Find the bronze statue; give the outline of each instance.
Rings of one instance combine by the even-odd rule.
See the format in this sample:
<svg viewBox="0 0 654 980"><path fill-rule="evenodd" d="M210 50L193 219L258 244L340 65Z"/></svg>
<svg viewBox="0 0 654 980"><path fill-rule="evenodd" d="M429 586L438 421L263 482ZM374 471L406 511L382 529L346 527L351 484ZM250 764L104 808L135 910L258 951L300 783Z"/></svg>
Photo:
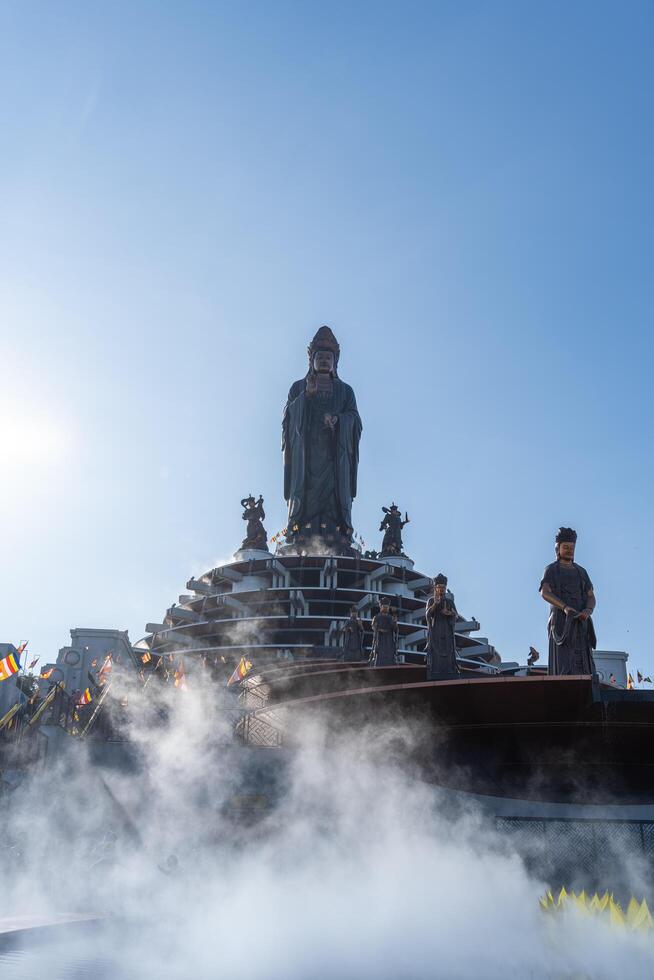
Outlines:
<svg viewBox="0 0 654 980"><path fill-rule="evenodd" d="M374 617L372 621L373 639L370 661L372 667L379 667L393 665L397 663L398 629L397 617L391 614L389 599L383 598L380 602L380 611Z"/></svg>
<svg viewBox="0 0 654 980"><path fill-rule="evenodd" d="M288 504L287 541L292 542L317 536L332 541L350 544L353 531L351 511L353 499L356 495L360 437L362 426L353 390L338 377L337 370L340 348L330 328L324 326L319 329L308 348L309 369L305 377L291 386L284 411L282 425L282 447L284 459L284 496Z"/></svg>
<svg viewBox="0 0 654 980"><path fill-rule="evenodd" d="M263 507L263 498L261 494L257 500L251 495L241 500L241 506L245 508L241 518L247 521L247 531L246 536L241 545L241 550L268 550L267 541L267 534L262 522L266 519Z"/></svg>
<svg viewBox="0 0 654 980"><path fill-rule="evenodd" d="M403 555L402 530L410 521L406 512L404 521L402 520L401 512L394 501L389 508L381 507L385 515L380 525L380 531L385 531L384 535L380 555L382 557Z"/></svg>
<svg viewBox="0 0 654 980"><path fill-rule="evenodd" d="M365 658L364 647L364 630L362 622L358 615L358 611L355 605L350 609L350 617L343 626L341 632L342 647L344 652L343 655L344 662L352 662L361 660Z"/></svg>
<svg viewBox="0 0 654 980"><path fill-rule="evenodd" d="M457 613L453 598L446 594L448 578L441 573L433 579L433 595L428 600L426 608L426 618L428 630L428 638L426 652L427 680L439 680L455 678L460 674L456 659L455 628Z"/></svg>
<svg viewBox="0 0 654 980"><path fill-rule="evenodd" d="M595 673L592 651L596 646L596 637L591 616L596 604L593 586L586 570L574 562L577 534L572 528L560 527L556 537L556 561L546 566L540 586L540 592L544 600L551 605L548 627L549 641L549 664L548 673L554 675L591 675Z"/></svg>

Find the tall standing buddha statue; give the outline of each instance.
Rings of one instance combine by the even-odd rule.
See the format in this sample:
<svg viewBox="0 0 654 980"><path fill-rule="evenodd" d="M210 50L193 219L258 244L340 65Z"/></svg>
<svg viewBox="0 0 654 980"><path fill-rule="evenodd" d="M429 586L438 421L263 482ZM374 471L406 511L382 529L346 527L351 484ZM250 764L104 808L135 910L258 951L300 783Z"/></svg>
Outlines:
<svg viewBox="0 0 654 980"><path fill-rule="evenodd" d="M308 346L309 366L306 376L291 386L283 413L282 430L282 445L284 464L284 495L288 505L287 542L299 545L321 539L330 547L351 547L352 532L352 501L356 495L360 437L362 425L352 387L340 380L337 372L340 350L337 340L329 327L322 326Z"/></svg>

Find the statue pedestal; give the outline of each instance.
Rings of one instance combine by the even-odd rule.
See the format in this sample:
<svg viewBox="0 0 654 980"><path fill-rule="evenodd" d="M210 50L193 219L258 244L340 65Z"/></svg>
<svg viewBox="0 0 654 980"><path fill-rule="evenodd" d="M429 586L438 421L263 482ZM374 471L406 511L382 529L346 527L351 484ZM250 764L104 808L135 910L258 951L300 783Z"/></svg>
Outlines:
<svg viewBox="0 0 654 980"><path fill-rule="evenodd" d="M276 554L282 556L295 555L293 554L320 557L356 557L360 554L353 548L350 540L340 535L323 535L297 534L292 542L285 541L277 546Z"/></svg>
<svg viewBox="0 0 654 980"><path fill-rule="evenodd" d="M270 551L258 549L242 549L235 552L233 556L235 561L245 561L265 559L273 557Z"/></svg>
<svg viewBox="0 0 654 980"><path fill-rule="evenodd" d="M394 567L412 570L414 566L413 560L403 555L392 555L385 557L380 555L378 560Z"/></svg>

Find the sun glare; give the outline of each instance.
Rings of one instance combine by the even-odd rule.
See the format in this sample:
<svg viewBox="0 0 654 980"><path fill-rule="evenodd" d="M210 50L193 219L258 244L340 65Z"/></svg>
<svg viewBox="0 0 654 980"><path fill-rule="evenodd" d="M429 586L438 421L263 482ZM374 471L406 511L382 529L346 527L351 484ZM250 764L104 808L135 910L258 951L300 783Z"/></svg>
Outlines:
<svg viewBox="0 0 654 980"><path fill-rule="evenodd" d="M72 431L61 419L50 417L44 414L9 412L4 411L0 417L0 457L3 471L14 470L18 467L52 464L65 458L72 443Z"/></svg>

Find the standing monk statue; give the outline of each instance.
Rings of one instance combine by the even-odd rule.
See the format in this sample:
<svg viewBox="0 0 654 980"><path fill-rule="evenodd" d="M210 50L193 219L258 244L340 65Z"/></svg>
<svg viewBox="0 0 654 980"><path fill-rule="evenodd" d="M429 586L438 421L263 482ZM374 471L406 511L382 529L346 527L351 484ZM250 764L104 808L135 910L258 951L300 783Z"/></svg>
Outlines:
<svg viewBox="0 0 654 980"><path fill-rule="evenodd" d="M340 347L330 328L322 326L308 346L309 368L306 376L291 386L283 415L282 430L282 446L284 462L284 495L288 505L287 542L298 545L319 538L332 547L351 548L352 524L352 501L356 495L360 437L362 426L353 390L337 376Z"/></svg>
<svg viewBox="0 0 654 980"><path fill-rule="evenodd" d="M451 679L460 676L456 659L455 628L457 612L453 599L446 594L448 580L444 574L438 574L433 580L433 596L428 599L426 610L426 618L428 630L428 641L426 650L427 680Z"/></svg>
<svg viewBox="0 0 654 980"><path fill-rule="evenodd" d="M398 627L397 618L391 614L389 600L383 597L380 601L380 611L374 617L372 621L373 639L370 662L373 667L396 665L396 661L398 638Z"/></svg>
<svg viewBox="0 0 654 980"><path fill-rule="evenodd" d="M586 570L574 562L575 546L578 534L571 528L561 527L556 536L556 561L546 566L540 586L541 596L552 606L548 623L549 645L549 675L591 675L595 673L592 651L596 646L596 637L591 616L596 604L592 583Z"/></svg>
<svg viewBox="0 0 654 980"><path fill-rule="evenodd" d="M352 662L364 659L364 628L358 613L357 606L352 606L350 612L350 617L345 623L341 630L342 637L343 659L346 662Z"/></svg>

